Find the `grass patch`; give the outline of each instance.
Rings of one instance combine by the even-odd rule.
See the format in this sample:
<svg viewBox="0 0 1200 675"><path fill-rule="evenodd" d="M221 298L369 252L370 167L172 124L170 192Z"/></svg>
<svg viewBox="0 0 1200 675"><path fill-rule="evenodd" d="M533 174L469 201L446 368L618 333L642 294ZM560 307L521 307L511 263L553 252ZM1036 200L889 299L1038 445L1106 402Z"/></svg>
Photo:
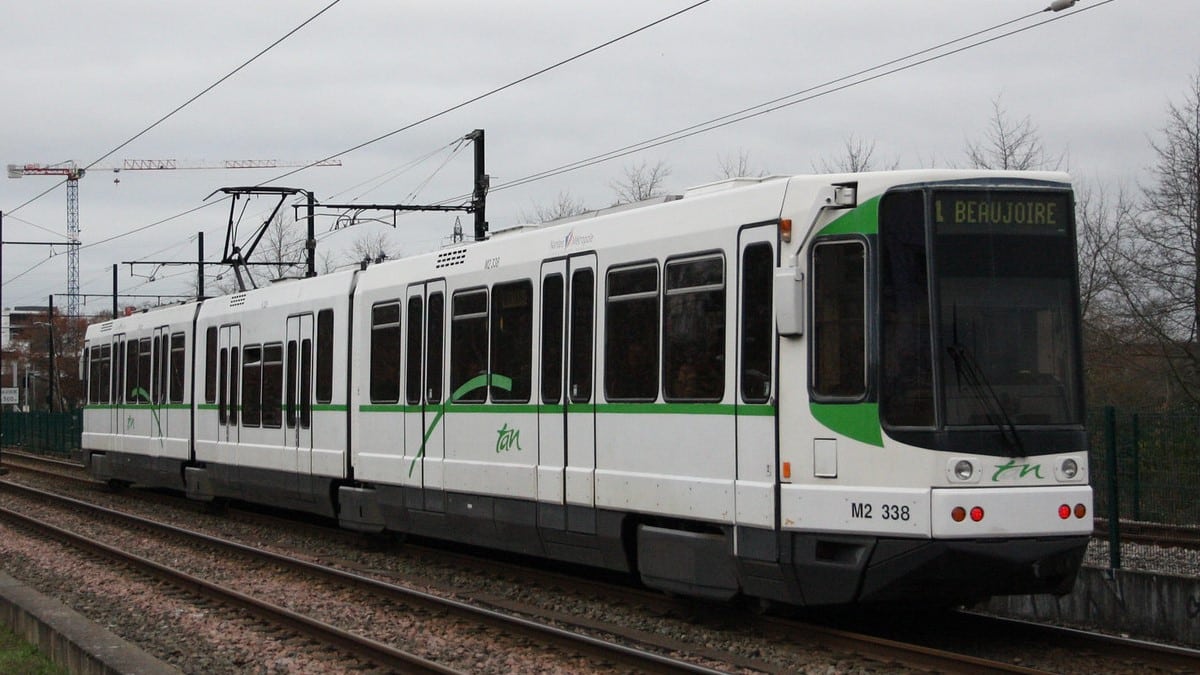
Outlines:
<svg viewBox="0 0 1200 675"><path fill-rule="evenodd" d="M56 666L33 646L18 637L5 626L0 626L0 673L12 675L66 675L67 671Z"/></svg>

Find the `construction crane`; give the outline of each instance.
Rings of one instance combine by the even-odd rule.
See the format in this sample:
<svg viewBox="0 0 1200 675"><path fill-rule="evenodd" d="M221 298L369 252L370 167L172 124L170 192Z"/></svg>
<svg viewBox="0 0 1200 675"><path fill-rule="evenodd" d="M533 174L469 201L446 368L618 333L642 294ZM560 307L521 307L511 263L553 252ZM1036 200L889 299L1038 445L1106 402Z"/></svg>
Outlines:
<svg viewBox="0 0 1200 675"><path fill-rule="evenodd" d="M79 220L78 183L86 172L104 171L165 170L236 169L263 169L293 167L330 167L341 166L341 160L332 159L310 162L251 159L245 160L226 160L218 163L182 162L172 159L125 159L120 166L93 166L87 169L81 168L73 161L47 165L38 163L20 164L8 164L7 169L9 178L21 178L27 175L60 176L65 178L67 193L67 232L68 262L67 316L73 319L79 316L80 281L79 256L80 233Z"/></svg>

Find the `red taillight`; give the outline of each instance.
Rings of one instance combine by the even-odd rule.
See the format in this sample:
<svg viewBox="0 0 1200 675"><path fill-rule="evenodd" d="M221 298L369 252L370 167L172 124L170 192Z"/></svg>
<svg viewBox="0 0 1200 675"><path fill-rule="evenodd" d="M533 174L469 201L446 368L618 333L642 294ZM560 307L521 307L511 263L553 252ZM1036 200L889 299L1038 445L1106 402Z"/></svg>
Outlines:
<svg viewBox="0 0 1200 675"><path fill-rule="evenodd" d="M1084 504L1080 503L1075 505L1074 512L1075 516L1080 519L1084 518L1087 514L1087 508Z"/></svg>
<svg viewBox="0 0 1200 675"><path fill-rule="evenodd" d="M1068 519L1071 515L1072 511L1070 506L1066 504L1062 504L1058 509L1058 514L1061 519Z"/></svg>
<svg viewBox="0 0 1200 675"><path fill-rule="evenodd" d="M958 506L953 508L951 513L952 519L956 522L961 522L965 519L966 515L966 511L962 506Z"/></svg>
<svg viewBox="0 0 1200 675"><path fill-rule="evenodd" d="M984 517L984 510L978 506L974 506L970 511L970 515L971 519L975 522L980 522Z"/></svg>

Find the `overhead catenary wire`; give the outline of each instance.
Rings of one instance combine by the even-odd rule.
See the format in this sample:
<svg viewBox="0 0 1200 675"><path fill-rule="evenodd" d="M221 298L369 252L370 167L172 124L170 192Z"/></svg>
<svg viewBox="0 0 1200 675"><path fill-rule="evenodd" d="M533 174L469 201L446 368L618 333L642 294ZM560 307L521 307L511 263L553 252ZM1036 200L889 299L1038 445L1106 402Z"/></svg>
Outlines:
<svg viewBox="0 0 1200 675"><path fill-rule="evenodd" d="M369 146L443 116L535 78L594 53L684 14L710 2L712 0L700 0L695 3L635 29L526 75L423 118L319 160L307 166L295 169L265 182L269 183L291 176L319 163L335 159Z"/></svg>
<svg viewBox="0 0 1200 675"><path fill-rule="evenodd" d="M337 5L342 0L334 0L330 3L235 68L146 127L83 167L84 172L108 158L154 129L238 73ZM40 199L68 181L64 179L13 209L7 211L6 215L16 212Z"/></svg>
<svg viewBox="0 0 1200 675"><path fill-rule="evenodd" d="M493 95L534 78L563 66L591 54L631 37L669 20L675 18L700 6L708 4L711 0L701 0L693 4L685 7L680 10L673 12L640 27L613 38L583 51L568 58L556 62L549 66L543 67L538 70L504 84L480 94L460 103L418 120L394 130L361 143L335 154L310 163L306 166L294 169L277 177L264 181L257 185L266 185L290 176L317 165L321 162L329 161L348 154L379 142L420 125L441 117L454 111ZM168 117L186 106L200 96L201 96L237 72L271 48L299 30L333 6L342 0L336 0L309 19L292 30L258 54L219 80L189 100L171 113L166 116ZM181 213L166 217L166 219L156 221L144 226L132 229L127 232L116 234L111 237L97 241L93 244L80 246L80 250L86 249L86 247L96 246L109 243L111 241L132 235L177 219L180 217L191 214L200 209L208 207L213 204L204 204L199 207L186 210ZM93 162L89 166L101 161L127 145L148 131L168 118L164 117L124 143L122 143L105 155ZM59 183L48 190L20 205L14 211L25 207L31 203L36 201L60 185ZM31 270L24 270L22 276L26 273Z"/></svg>
<svg viewBox="0 0 1200 675"><path fill-rule="evenodd" d="M883 63L727 114L620 148L492 186L492 192L508 189L556 176L685 139L812 100L897 73L923 65L1093 9L1116 1L1102 0L1097 3L1066 14L1060 14L1028 26L1018 28L954 49L913 61L916 58L997 30L1041 14L1047 10L1040 10ZM462 196L449 198L444 202L455 202Z"/></svg>
<svg viewBox="0 0 1200 675"><path fill-rule="evenodd" d="M550 65L443 110L384 134L261 183L260 186L275 182L316 165L345 155L386 139L542 75L656 26L706 4L712 0L702 0ZM335 0L315 15L212 85L169 114L138 134L118 146L90 164L91 166L106 158L159 124L167 118L227 79L279 43L337 4L341 0ZM80 250L132 235L172 221L218 202L199 206L138 228L80 247ZM61 182L17 207L16 211L41 198L59 186ZM17 277L22 276L32 270L26 270Z"/></svg>
<svg viewBox="0 0 1200 675"><path fill-rule="evenodd" d="M583 168L711 131L833 93L922 65L1111 3L1116 0L1102 0L1097 3L1055 16L1032 25L1022 27L916 61L912 59L1028 19L1043 12L1034 12L844 76L774 99L631 145L492 186L491 192L515 187ZM710 1L703 0L635 30L456 105L318 161L334 159L368 146L533 78L693 9ZM181 213L85 246L95 246L138 233L192 213L213 204L205 204ZM295 174L312 165L306 165L260 184L270 183ZM465 198L460 196L442 200L440 204L451 203Z"/></svg>

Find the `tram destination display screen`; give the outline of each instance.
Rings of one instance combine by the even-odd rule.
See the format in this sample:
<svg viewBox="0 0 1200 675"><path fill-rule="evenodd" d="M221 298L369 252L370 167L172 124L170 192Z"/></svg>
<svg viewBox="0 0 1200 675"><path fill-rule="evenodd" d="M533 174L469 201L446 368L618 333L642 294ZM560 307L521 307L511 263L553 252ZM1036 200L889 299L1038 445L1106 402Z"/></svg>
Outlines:
<svg viewBox="0 0 1200 675"><path fill-rule="evenodd" d="M938 232L942 234L971 234L994 233L1061 236L1067 233L1071 215L1068 194L1064 192L1038 191L988 191L940 191L933 194L933 219Z"/></svg>

